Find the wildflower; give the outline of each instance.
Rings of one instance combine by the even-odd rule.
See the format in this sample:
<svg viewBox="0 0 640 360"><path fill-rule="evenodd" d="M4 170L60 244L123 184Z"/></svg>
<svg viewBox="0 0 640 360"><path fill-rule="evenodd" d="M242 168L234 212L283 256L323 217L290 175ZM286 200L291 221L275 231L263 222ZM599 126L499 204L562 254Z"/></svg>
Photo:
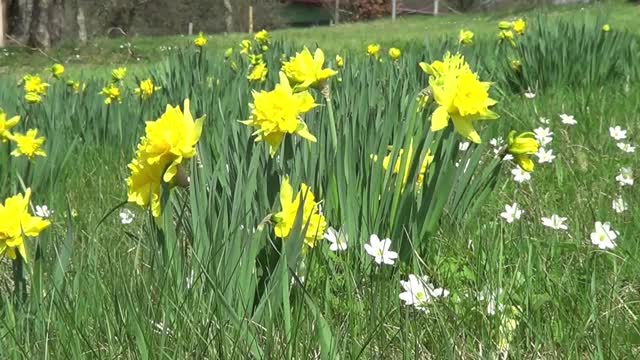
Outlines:
<svg viewBox="0 0 640 360"><path fill-rule="evenodd" d="M304 91L310 87L319 88L323 86L327 79L337 74L337 72L329 68L323 68L325 57L323 52L319 47L312 56L309 50L305 47L301 53L296 53L295 57L290 58L290 60L283 63L282 70L289 80L291 84L295 85L295 91Z"/></svg>
<svg viewBox="0 0 640 360"><path fill-rule="evenodd" d="M510 66L512 70L518 72L521 70L522 66L522 64L520 60L516 59L512 59L510 62Z"/></svg>
<svg viewBox="0 0 640 360"><path fill-rule="evenodd" d="M609 133L611 137L615 140L619 141L620 140L626 139L627 130L623 130L620 126L616 126L614 127L610 127L609 129Z"/></svg>
<svg viewBox="0 0 640 360"><path fill-rule="evenodd" d="M528 99L533 99L537 96L536 95L531 89L528 89L524 94L524 96Z"/></svg>
<svg viewBox="0 0 640 360"><path fill-rule="evenodd" d="M624 152L629 153L634 153L635 151L635 147L628 143L618 142L617 145L618 148Z"/></svg>
<svg viewBox="0 0 640 360"><path fill-rule="evenodd" d="M561 121L563 124L570 125L576 125L577 123L573 115L561 114L560 115Z"/></svg>
<svg viewBox="0 0 640 360"><path fill-rule="evenodd" d="M417 309L428 312L427 305L435 299L448 296L449 291L443 288L436 288L429 282L429 278L426 276L419 277L413 274L410 274L407 281L400 281L402 287L404 291L398 297L408 306L413 306Z"/></svg>
<svg viewBox="0 0 640 360"><path fill-rule="evenodd" d="M534 168L534 163L529 157L529 155L535 155L539 148L539 144L535 137L534 133L528 132L523 133L516 136L516 131L511 131L508 136L507 141L507 152L513 155L516 162L524 171L531 172Z"/></svg>
<svg viewBox="0 0 640 360"><path fill-rule="evenodd" d="M296 219L302 206L301 216L301 228L304 232L304 243L309 247L313 248L324 236L327 225L325 217L319 211L318 203L315 201L315 197L308 185L301 183L299 192L294 196L294 191L289 181L289 177L285 177L281 183L280 192L280 202L282 210L272 216L276 223L274 231L277 237L284 239L288 237L295 224Z"/></svg>
<svg viewBox="0 0 640 360"><path fill-rule="evenodd" d="M26 93L24 97L27 102L31 104L38 104L42 102L42 96L36 93Z"/></svg>
<svg viewBox="0 0 640 360"><path fill-rule="evenodd" d="M608 24L606 24L602 26L602 31L605 32L609 32L611 29L610 25Z"/></svg>
<svg viewBox="0 0 640 360"><path fill-rule="evenodd" d="M401 50L397 48L390 48L388 52L389 57L393 60L396 61L397 61L400 59L401 55Z"/></svg>
<svg viewBox="0 0 640 360"><path fill-rule="evenodd" d="M120 90L114 83L110 83L108 86L104 87L100 93L101 94L105 97L104 104L109 105L113 103L114 101L120 103L121 101L121 94Z"/></svg>
<svg viewBox="0 0 640 360"><path fill-rule="evenodd" d="M34 94L42 96L46 95L46 91L50 84L43 82L40 76L35 75L27 75L23 77L24 92L28 94Z"/></svg>
<svg viewBox="0 0 640 360"><path fill-rule="evenodd" d="M39 156L46 157L47 155L45 151L41 149L41 147L45 141L45 137L38 137L38 129L29 129L26 134L16 133L10 136L10 140L16 143L16 149L13 150L11 154L15 157L25 156L31 161L35 156Z"/></svg>
<svg viewBox="0 0 640 360"><path fill-rule="evenodd" d="M24 237L36 237L45 229L50 226L50 222L39 217L33 216L28 212L31 195L31 189L27 188L24 195L20 194L6 199L3 204L0 204L0 219L3 219L0 223L0 255L6 253L9 258L13 259L17 259L17 252L26 261L28 259L24 242Z"/></svg>
<svg viewBox="0 0 640 360"><path fill-rule="evenodd" d="M514 48L516 45L513 32L510 30L501 30L498 34L498 38L500 43L505 42L509 42Z"/></svg>
<svg viewBox="0 0 640 360"><path fill-rule="evenodd" d="M264 82L266 79L268 73L268 69L265 63L263 62L262 62L252 67L250 72L247 76L247 80L254 82Z"/></svg>
<svg viewBox="0 0 640 360"><path fill-rule="evenodd" d="M240 54L248 55L251 53L252 45L251 41L246 39L241 41L240 46L241 49Z"/></svg>
<svg viewBox="0 0 640 360"><path fill-rule="evenodd" d="M53 212L54 211L50 211L47 205L36 205L35 210L36 210L35 213L36 216L41 218L46 219L50 218Z"/></svg>
<svg viewBox="0 0 640 360"><path fill-rule="evenodd" d="M520 208L519 210L517 203L513 203L512 205L505 205L505 211L500 214L501 217L505 219L508 223L512 223L516 220L520 219L523 212Z"/></svg>
<svg viewBox="0 0 640 360"><path fill-rule="evenodd" d="M380 58L379 57L379 53L380 49L381 48L379 44L369 44L367 48L367 54L372 57L376 59Z"/></svg>
<svg viewBox="0 0 640 360"><path fill-rule="evenodd" d="M500 21L498 25L498 28L501 30L508 30L512 29L513 23L508 21Z"/></svg>
<svg viewBox="0 0 640 360"><path fill-rule="evenodd" d="M9 119L7 119L6 113L0 109L0 141L3 143L10 139L11 133L10 135L10 130L18 124L20 120L20 116L14 116Z"/></svg>
<svg viewBox="0 0 640 360"><path fill-rule="evenodd" d="M476 74L471 72L461 55L451 56L447 54L442 62L435 62L430 65L421 65L422 68L431 74L429 84L435 100L438 105L431 118L431 131L438 131L448 126L449 120L452 120L455 130L466 139L479 144L482 140L473 125L476 120L495 119L499 116L488 108L497 102L490 98L488 92L491 85L489 82L481 82Z"/></svg>
<svg viewBox="0 0 640 360"><path fill-rule="evenodd" d="M554 150L550 149L548 151L541 147L535 155L538 157L538 162L542 164L543 163L551 163L556 157L557 156L553 155L553 151Z"/></svg>
<svg viewBox="0 0 640 360"><path fill-rule="evenodd" d="M517 167L513 169L512 168L511 172L513 176L513 180L518 183L528 182L531 178L531 174L520 167Z"/></svg>
<svg viewBox="0 0 640 360"><path fill-rule="evenodd" d="M266 141L270 147L270 153L272 158L286 134L295 134L312 142L318 141L309 131L306 124L301 120L301 115L309 111L317 106L311 94L307 91L294 93L285 74L280 71L280 83L275 86L275 89L269 92L263 91L253 93L254 103L250 104L251 112L251 119L240 122L258 129L252 134L257 136L255 141Z"/></svg>
<svg viewBox="0 0 640 360"><path fill-rule="evenodd" d="M126 225L130 224L134 221L135 216L131 210L125 208L120 211L119 215L121 224Z"/></svg>
<svg viewBox="0 0 640 360"><path fill-rule="evenodd" d="M376 234L371 234L369 243L365 244L364 247L367 254L373 257L375 262L380 265L383 264L393 265L398 256L396 252L389 250L391 245L391 240L388 238L381 240L379 238Z"/></svg>
<svg viewBox="0 0 640 360"><path fill-rule="evenodd" d="M540 127L539 127L535 129L534 128L533 132L535 136L535 139L539 142L540 146L545 146L551 143L553 134L549 127L544 128Z"/></svg>
<svg viewBox="0 0 640 360"><path fill-rule="evenodd" d="M147 99L151 97L154 93L156 91L160 90L161 88L162 87L155 86L152 80L151 79L147 79L141 81L138 88L134 89L134 93L139 96L143 99Z"/></svg>
<svg viewBox="0 0 640 360"><path fill-rule="evenodd" d="M54 78L59 79L61 78L64 73L65 69L63 65L61 64L55 64L51 66L50 70Z"/></svg>
<svg viewBox="0 0 640 360"><path fill-rule="evenodd" d="M521 18L518 19L512 23L512 27L513 31L517 33L519 35L524 35L525 30L526 26L526 22Z"/></svg>
<svg viewBox="0 0 640 360"><path fill-rule="evenodd" d="M620 174L615 177L616 181L618 181L621 187L622 186L629 185L634 185L633 172L631 168L627 168L623 167L620 171Z"/></svg>
<svg viewBox="0 0 640 360"><path fill-rule="evenodd" d="M460 44L463 45L471 45L473 42L474 33L468 30L461 29L459 33L458 39Z"/></svg>
<svg viewBox="0 0 640 360"><path fill-rule="evenodd" d="M261 45L269 45L270 41L271 38L269 33L265 30L263 29L255 34L254 39Z"/></svg>
<svg viewBox="0 0 640 360"><path fill-rule="evenodd" d="M625 212L628 208L627 204L622 197L620 197L618 198L613 200L612 202L612 206L613 210L617 213L620 213Z"/></svg>
<svg viewBox="0 0 640 360"><path fill-rule="evenodd" d="M613 249L616 245L615 240L620 233L614 230L613 230L608 222L603 223L598 220L595 224L595 231L589 235L592 243L593 244L604 250L609 249Z"/></svg>
<svg viewBox="0 0 640 360"><path fill-rule="evenodd" d="M348 239L346 234L343 229L337 230L332 227L329 227L323 238L331 243L329 250L334 252L347 250L348 244Z"/></svg>
<svg viewBox="0 0 640 360"><path fill-rule="evenodd" d="M487 304L486 313L491 316L495 315L497 310L501 313L505 307L501 301L503 292L503 288L499 288L494 291L487 288L485 288L478 294L477 299L481 301L487 300Z"/></svg>
<svg viewBox="0 0 640 360"><path fill-rule="evenodd" d="M120 67L113 70L112 69L112 74L111 72L113 82L117 82L122 81L125 77L127 72L127 68L125 67Z"/></svg>
<svg viewBox="0 0 640 360"><path fill-rule="evenodd" d="M202 32L199 32L198 36L193 40L193 44L198 48L202 48L206 45L208 41L206 37L204 36Z"/></svg>
<svg viewBox="0 0 640 360"><path fill-rule="evenodd" d="M344 66L344 60L342 56L338 55L336 55L336 66L339 68L343 68Z"/></svg>
<svg viewBox="0 0 640 360"><path fill-rule="evenodd" d="M561 217L556 214L554 214L550 217L542 217L541 219L542 225L557 230L566 230L569 228L563 223L568 219L565 217Z"/></svg>
<svg viewBox="0 0 640 360"><path fill-rule="evenodd" d="M461 152L467 151L470 145L470 142L464 141L459 143L459 151L463 151Z"/></svg>
<svg viewBox="0 0 640 360"><path fill-rule="evenodd" d="M543 124L548 125L550 123L550 119L549 118L541 117L540 116L539 121Z"/></svg>

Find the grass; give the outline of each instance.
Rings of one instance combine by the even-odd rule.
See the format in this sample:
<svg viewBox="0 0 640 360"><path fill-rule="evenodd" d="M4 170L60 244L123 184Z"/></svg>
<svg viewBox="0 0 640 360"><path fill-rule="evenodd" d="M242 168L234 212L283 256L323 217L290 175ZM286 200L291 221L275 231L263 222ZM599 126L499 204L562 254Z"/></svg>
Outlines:
<svg viewBox="0 0 640 360"><path fill-rule="evenodd" d="M461 50L482 79L494 82L491 92L501 119L480 124L483 144L458 152L462 139L450 129L433 134L428 127L433 106L416 113L416 96L428 83L416 63L440 59L446 50L458 51L456 42L440 38L440 34L454 34L470 17L406 20L402 38L387 21L345 26L356 41L334 42L336 28L276 32L276 42L265 56L271 70L266 84L252 85L245 80L247 61L236 54L239 73L231 71L216 49L223 41L236 42L242 35L213 39L203 56L190 48L180 49L138 68L124 86L123 102L107 108L98 92L110 80L103 62L89 65L97 70L85 72L86 91L75 95L54 79L42 105L26 105L12 75L0 79L0 104L8 115L21 114L20 132L35 126L46 136L47 157L28 162L5 155L12 144L0 143L0 199L19 193L22 181L34 190L33 205L46 204L54 210L51 228L27 242L30 260L27 264L28 300L19 302L12 296L11 261L0 263L0 358L23 358L407 358L531 358L634 358L640 354L640 266L638 194L634 186L619 187L615 179L621 167L640 168L637 156L619 151L607 130L616 124L628 130L628 142L637 144L640 91L637 85L638 34L617 17L637 8L617 5L587 9L589 16L571 18L560 13L545 17L529 16L529 29L516 48L497 45L493 33L496 19L479 18L475 45ZM331 83L331 97L338 133L337 150L331 140L329 106L321 105L303 117L319 141L314 144L288 136L275 159L269 156L264 143L253 143L250 129L235 120L248 119L252 88L270 90L277 81L280 53L293 54L304 42L325 48L330 66L336 53L344 54L348 64ZM168 104L180 104L188 96L195 116L207 115L197 160L185 166L191 177L190 188L176 188L163 200L164 214L155 222L146 210L130 206L137 216L131 225L120 224L118 213L126 195L127 166L147 120L157 118ZM302 181L310 185L331 225L345 229L349 239L349 250L333 254L326 243L302 252L301 219L285 243L276 238L266 216L279 210L279 182L286 173L296 188ZM518 184L511 179L512 162L494 161L488 139L541 126L540 117L551 118L553 163L537 165L530 182ZM435 157L421 189L415 185L420 161L413 162L404 192L401 179L371 160L370 154L387 155L387 145L394 145L393 158L409 146L411 137L420 160L430 148ZM410 274L427 275L433 283L450 291L449 297L429 303L427 313L402 305L400 282ZM376 266L362 247L373 233L390 238L403 259L393 266ZM399 63L372 61L363 54L362 43L402 44L403 56ZM609 221L620 234L612 251L601 251L588 240L596 221ZM150 77L164 88L145 103L132 96L133 79ZM568 231L557 231L541 226L540 218L555 213L568 217ZM520 220L508 225L498 214L515 201L525 211ZM630 208L619 215L612 210L611 202L621 195ZM559 122L559 113L574 114L579 124L570 127ZM451 200L475 187L480 195L458 202ZM138 39L135 46L153 49L159 40ZM502 289L491 315L488 293ZM509 65L512 58L523 59L522 69L515 73ZM473 179L454 163L469 161ZM612 23L614 31L604 34L599 29L603 20ZM537 93L533 100L521 95L529 86ZM436 29L422 42L427 22ZM508 340L507 352L499 349L500 338ZM326 104L318 92L313 91L317 103ZM592 15L617 14L595 21Z"/></svg>

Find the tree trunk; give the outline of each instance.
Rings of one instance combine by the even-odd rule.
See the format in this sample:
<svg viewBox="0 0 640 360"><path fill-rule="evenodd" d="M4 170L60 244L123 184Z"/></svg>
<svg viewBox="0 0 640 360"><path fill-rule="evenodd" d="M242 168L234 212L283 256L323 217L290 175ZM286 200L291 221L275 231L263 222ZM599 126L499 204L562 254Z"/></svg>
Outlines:
<svg viewBox="0 0 640 360"><path fill-rule="evenodd" d="M233 18L233 11L232 7L231 2L230 0L225 0L223 1L226 12L225 21L226 27L226 31L228 32L232 32Z"/></svg>
<svg viewBox="0 0 640 360"><path fill-rule="evenodd" d="M50 0L33 0L32 16L31 21L31 26L29 40L29 45L35 47L47 49L50 48L51 44L50 36L48 26L48 12L50 4Z"/></svg>
<svg viewBox="0 0 640 360"><path fill-rule="evenodd" d="M87 36L86 23L85 18L84 11L80 3L80 1L76 0L76 18L78 34L78 38L81 44L85 44L87 41Z"/></svg>
<svg viewBox="0 0 640 360"><path fill-rule="evenodd" d="M50 41L53 45L57 44L62 40L65 23L64 8L64 0L51 0L51 2L48 10L49 22L48 26L50 37Z"/></svg>
<svg viewBox="0 0 640 360"><path fill-rule="evenodd" d="M26 41L29 35L29 31L31 20L31 16L32 2L29 0L10 0L6 9L8 16L8 33L19 41L23 42Z"/></svg>

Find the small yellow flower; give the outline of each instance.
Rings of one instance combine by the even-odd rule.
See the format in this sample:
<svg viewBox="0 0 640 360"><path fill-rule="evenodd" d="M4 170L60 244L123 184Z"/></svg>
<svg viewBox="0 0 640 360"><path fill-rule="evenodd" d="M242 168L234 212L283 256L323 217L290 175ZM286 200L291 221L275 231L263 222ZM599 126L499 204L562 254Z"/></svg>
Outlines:
<svg viewBox="0 0 640 360"><path fill-rule="evenodd" d="M27 102L31 104L37 104L42 102L42 96L36 93L26 93L24 97Z"/></svg>
<svg viewBox="0 0 640 360"><path fill-rule="evenodd" d="M460 45L471 45L473 42L474 33L468 30L461 29L459 33L459 37L458 37Z"/></svg>
<svg viewBox="0 0 640 360"><path fill-rule="evenodd" d="M611 29L610 25L608 24L606 24L602 26L602 31L605 32L609 32Z"/></svg>
<svg viewBox="0 0 640 360"><path fill-rule="evenodd" d="M23 81L24 89L25 93L32 93L43 96L46 95L46 91L50 84L43 82L40 76L35 75L27 75L23 77Z"/></svg>
<svg viewBox="0 0 640 360"><path fill-rule="evenodd" d="M251 112L251 119L240 122L257 129L252 135L257 135L255 141L264 141L269 144L271 157L274 156L286 134L294 134L315 143L317 139L311 134L302 119L302 115L317 106L312 95L307 91L295 93L283 71L279 75L280 81L272 91L253 91L254 102L250 104Z"/></svg>
<svg viewBox="0 0 640 360"><path fill-rule="evenodd" d="M522 64L520 60L516 59L512 59L510 62L510 65L511 69L517 72L518 72L521 70L522 66Z"/></svg>
<svg viewBox="0 0 640 360"><path fill-rule="evenodd" d="M254 37L256 41L257 42L261 45L269 45L270 41L271 38L269 33L265 30L264 29L256 33Z"/></svg>
<svg viewBox="0 0 640 360"><path fill-rule="evenodd" d="M125 77L127 72L127 68L125 67L121 67L114 69L111 73L113 81L116 82L122 81Z"/></svg>
<svg viewBox="0 0 640 360"><path fill-rule="evenodd" d="M285 177L281 184L279 197L282 210L272 216L275 222L274 232L276 236L284 240L288 237L295 224L296 219L301 211L302 214L300 226L304 233L304 244L309 247L313 248L319 241L323 239L327 224L325 217L319 212L319 202L315 202L315 197L309 186L303 183L300 185L300 189L294 197L294 192L293 188L290 184L288 177Z"/></svg>
<svg viewBox="0 0 640 360"><path fill-rule="evenodd" d="M510 30L503 30L499 32L498 36L499 42L509 42L514 48L516 45L513 32Z"/></svg>
<svg viewBox="0 0 640 360"><path fill-rule="evenodd" d="M516 131L511 131L508 136L507 141L507 152L513 155L514 159L521 169L527 172L532 172L534 168L534 162L529 157L529 156L537 153L540 146L539 142L535 138L535 134L531 132L527 132L516 135Z"/></svg>
<svg viewBox="0 0 640 360"><path fill-rule="evenodd" d="M9 139L15 143L16 143L16 149L10 154L16 157L24 156L31 160L36 156L46 157L47 155L45 151L41 149L41 147L45 141L45 137L38 137L38 129L29 129L26 134L16 133L10 136Z"/></svg>
<svg viewBox="0 0 640 360"><path fill-rule="evenodd" d="M498 28L501 30L511 30L513 25L513 23L509 21L500 21L498 25Z"/></svg>
<svg viewBox="0 0 640 360"><path fill-rule="evenodd" d="M339 68L343 68L344 66L344 60L342 56L338 55L336 55L336 66Z"/></svg>
<svg viewBox="0 0 640 360"><path fill-rule="evenodd" d="M381 48L379 44L369 44L367 48L367 54L372 57L376 59L378 59L379 55L380 48Z"/></svg>
<svg viewBox="0 0 640 360"><path fill-rule="evenodd" d="M138 88L134 89L134 93L138 96L139 96L143 99L147 99L151 97L154 93L155 92L161 89L161 87L155 86L152 80L151 79L147 79L141 81Z"/></svg>
<svg viewBox="0 0 640 360"><path fill-rule="evenodd" d="M230 47L225 50L224 57L225 59L229 59L233 54L233 48Z"/></svg>
<svg viewBox="0 0 640 360"><path fill-rule="evenodd" d="M0 255L5 254L12 259L16 259L18 253L24 261L29 261L24 243L24 237L36 237L45 229L50 226L50 222L39 217L33 216L29 213L29 206L31 195L31 189L27 188L24 195L20 194L16 195L5 200L4 204L0 203L0 233Z"/></svg>
<svg viewBox="0 0 640 360"><path fill-rule="evenodd" d="M55 64L51 66L50 70L52 74L56 79L60 79L64 73L65 69L63 65L61 64Z"/></svg>
<svg viewBox="0 0 640 360"><path fill-rule="evenodd" d="M397 61L400 59L401 55L401 50L397 48L390 48L388 52L389 57L393 60L396 61Z"/></svg>
<svg viewBox="0 0 640 360"><path fill-rule="evenodd" d="M526 27L526 22L521 18L520 18L513 22L512 27L513 31L517 33L519 35L524 35L524 34Z"/></svg>
<svg viewBox="0 0 640 360"><path fill-rule="evenodd" d="M282 68L283 71L291 83L295 85L295 91L304 91L310 87L319 88L323 86L327 79L337 74L337 72L330 68L323 68L325 59L323 52L319 47L312 56L309 50L305 47L302 52L298 53L288 61L284 62Z"/></svg>
<svg viewBox="0 0 640 360"><path fill-rule="evenodd" d="M208 40L204 36L202 32L199 32L198 36L193 40L193 44L197 47L199 48L203 48L207 44Z"/></svg>
<svg viewBox="0 0 640 360"><path fill-rule="evenodd" d="M246 40L242 40L240 44L240 50L241 48L240 54L249 55L251 52L252 47L252 43L250 40L244 39Z"/></svg>
<svg viewBox="0 0 640 360"><path fill-rule="evenodd" d="M7 120L6 112L5 114L1 109L0 112L0 141L4 143L8 140L11 136L10 130L18 124L20 120L20 116L15 116Z"/></svg>
<svg viewBox="0 0 640 360"><path fill-rule="evenodd" d="M268 73L268 69L265 63L261 62L256 65L252 66L251 70L247 77L248 80L254 82L264 82L266 79Z"/></svg>
<svg viewBox="0 0 640 360"><path fill-rule="evenodd" d="M104 87L100 93L101 94L106 97L105 98L104 102L107 106L108 105L112 104L114 101L119 102L117 103L121 102L121 93L120 89L114 84L112 83L105 87Z"/></svg>

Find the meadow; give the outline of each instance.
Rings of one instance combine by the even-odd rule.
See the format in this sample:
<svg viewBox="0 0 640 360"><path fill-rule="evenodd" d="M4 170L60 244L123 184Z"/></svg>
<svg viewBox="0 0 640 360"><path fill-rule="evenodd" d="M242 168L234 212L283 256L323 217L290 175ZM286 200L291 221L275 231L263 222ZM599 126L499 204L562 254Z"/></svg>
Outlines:
<svg viewBox="0 0 640 360"><path fill-rule="evenodd" d="M350 359L519 358L636 358L640 356L640 219L635 179L640 163L636 154L640 100L640 33L615 20L638 9L626 6L623 16L587 9L586 14L567 16L537 13L469 21L467 17L446 17L448 30L416 41L412 36L377 39L367 35L388 23L344 26L360 28L359 43L333 42L333 30L285 32L226 37L220 47L215 37L176 38L172 48L132 71L121 64L90 72L50 65L43 71L0 77L0 240L0 357L9 359L128 358L144 359L293 358Z"/></svg>

